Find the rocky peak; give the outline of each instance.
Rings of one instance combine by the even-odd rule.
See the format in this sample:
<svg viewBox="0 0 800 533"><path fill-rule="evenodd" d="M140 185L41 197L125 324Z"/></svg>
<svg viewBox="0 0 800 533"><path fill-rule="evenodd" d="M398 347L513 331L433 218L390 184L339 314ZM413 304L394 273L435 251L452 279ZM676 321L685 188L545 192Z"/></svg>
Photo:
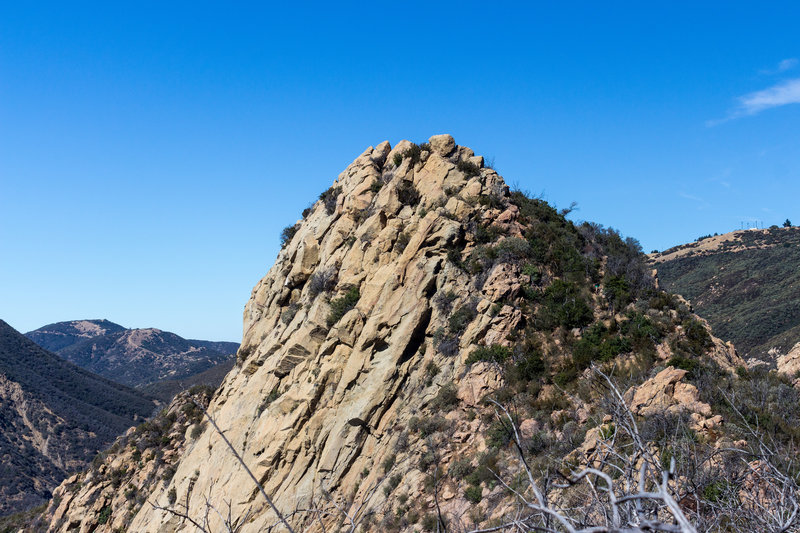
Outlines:
<svg viewBox="0 0 800 533"><path fill-rule="evenodd" d="M441 501L428 489L431 468L479 470L488 456L498 457L491 410L481 401L488 395L520 396L531 411L521 425L532 438L544 430L561 437L573 433L562 421L573 417L576 424L590 424L593 407L574 391L594 363L614 364L645 381L660 359L716 357L727 370L739 363L736 354L714 339L681 300L657 291L637 243L594 224L575 225L544 202L510 190L501 177L469 148L458 146L450 135L436 135L421 146L405 141L368 148L346 168L297 223L284 231L284 244L273 267L255 287L244 311L243 340L237 363L211 401L209 411L246 464L285 513L307 508L323 496L352 514L366 508L379 509L387 522L405 513L425 516L438 504L447 516L465 517L479 497L480 486L466 497L464 481L454 475L442 486ZM265 531L277 518L260 500L249 477L218 433L208 426L187 444L170 481L153 487L148 500L167 508L176 493L190 516L204 516L207 501L230 502L231 516L248 516L240 531ZM191 525L174 513L144 505L130 522L129 531L190 531ZM646 403L668 407L686 396L699 405L694 389L679 384L681 375L667 381L669 399ZM485 504L475 523L487 522L492 514ZM309 515L298 512L293 520L308 525ZM341 514L328 516L330 526L340 523Z"/></svg>

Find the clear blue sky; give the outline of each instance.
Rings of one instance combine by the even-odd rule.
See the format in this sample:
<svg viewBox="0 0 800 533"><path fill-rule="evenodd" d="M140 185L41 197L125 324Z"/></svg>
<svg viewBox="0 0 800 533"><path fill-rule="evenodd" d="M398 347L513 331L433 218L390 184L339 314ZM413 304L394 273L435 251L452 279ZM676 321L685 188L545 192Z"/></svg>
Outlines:
<svg viewBox="0 0 800 533"><path fill-rule="evenodd" d="M103 317L130 327L157 327L195 338L240 340L243 307L254 284L268 271L278 251L278 234L365 148L387 139L420 141L443 131L491 159L506 180L562 206L579 202L573 218L596 221L639 239L647 251L738 228L743 220L779 225L787 217L800 224L800 10L796 2L754 3L557 3L545 8L531 2L278 3L274 5L191 2L3 3L0 9L0 316L22 332L59 320Z"/></svg>

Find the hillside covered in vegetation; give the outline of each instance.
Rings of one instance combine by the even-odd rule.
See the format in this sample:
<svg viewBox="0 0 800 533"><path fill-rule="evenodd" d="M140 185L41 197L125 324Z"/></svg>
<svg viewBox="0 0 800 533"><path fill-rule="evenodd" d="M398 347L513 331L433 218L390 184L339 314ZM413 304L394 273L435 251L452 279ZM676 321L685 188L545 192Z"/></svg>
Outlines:
<svg viewBox="0 0 800 533"><path fill-rule="evenodd" d="M800 227L773 228L768 229L739 231L704 239L651 255L663 289L680 294L690 300L696 312L708 320L716 335L735 344L736 348L746 359L755 358L773 362L777 354L786 354L800 339Z"/></svg>
<svg viewBox="0 0 800 533"><path fill-rule="evenodd" d="M85 467L94 455L111 444L119 434L153 414L156 404L139 392L90 373L46 351L0 320L0 459L0 515L27 508L48 500L52 490L71 472Z"/></svg>

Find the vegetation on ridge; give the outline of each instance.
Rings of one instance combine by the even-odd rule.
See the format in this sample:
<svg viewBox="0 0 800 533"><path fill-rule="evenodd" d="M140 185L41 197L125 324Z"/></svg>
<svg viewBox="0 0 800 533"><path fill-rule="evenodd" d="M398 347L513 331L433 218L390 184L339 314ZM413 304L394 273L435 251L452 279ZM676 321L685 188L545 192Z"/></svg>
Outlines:
<svg viewBox="0 0 800 533"><path fill-rule="evenodd" d="M666 289L681 294L690 300L697 313L708 320L717 336L733 342L741 355L769 361L774 359L768 352L773 348L785 354L800 338L800 297L796 289L800 284L800 228L762 230L752 230L735 233L737 238L726 241L717 249L702 253L678 257L656 264L659 280Z"/></svg>

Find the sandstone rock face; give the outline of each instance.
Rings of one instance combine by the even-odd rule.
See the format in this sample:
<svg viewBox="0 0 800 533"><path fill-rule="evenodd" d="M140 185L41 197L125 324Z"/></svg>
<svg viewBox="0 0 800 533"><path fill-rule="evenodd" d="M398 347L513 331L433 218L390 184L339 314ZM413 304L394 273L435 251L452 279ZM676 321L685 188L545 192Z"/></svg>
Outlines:
<svg viewBox="0 0 800 533"><path fill-rule="evenodd" d="M633 413L638 415L647 416L659 413L674 413L687 412L691 415L693 427L698 430L715 428L723 423L721 415L713 415L710 405L699 400L699 390L693 385L683 381L688 371L672 367L668 367L628 393L630 400L630 408Z"/></svg>
<svg viewBox="0 0 800 533"><path fill-rule="evenodd" d="M778 371L790 377L797 377L800 372L800 343L797 343L787 354L779 356L777 359L777 367Z"/></svg>
<svg viewBox="0 0 800 533"><path fill-rule="evenodd" d="M435 152L443 156L447 156L452 153L456 146L453 137L447 134L443 134L441 135L435 135L430 138L430 145Z"/></svg>
<svg viewBox="0 0 800 533"><path fill-rule="evenodd" d="M468 177L455 167L460 158L473 157L473 152L456 147L450 135L431 137L431 150L415 163L407 157L395 168L394 154L403 154L410 145L403 141L391 150L387 142L363 152L334 182L342 191L330 213L321 202L315 205L266 277L257 284L244 311L244 332L239 366L228 375L209 409L264 487L287 512L310 503L323 492L361 485L356 500L382 475L376 466L390 456L411 415L410 405L424 405L436 391L411 397L408 392L426 379L424 367L432 358L434 332L446 324L447 315L431 305L431 298L442 289L459 295L455 305L474 300L491 300L517 288L498 286L486 295L476 292L462 272L446 261L447 247L462 236L460 225L444 207L448 203L463 211L476 209L468 203L505 186L493 170L483 169L479 176ZM242 531L262 531L276 518L254 494L254 485L217 434L208 429L195 441L189 443L171 483L156 490L150 499L166 506L169 489L189 496L189 513L202 513L206 498L230 501L234 515L256 510ZM130 531L191 531L189 525L162 511L144 507L131 522ZM459 339L462 347L478 343L498 326L487 313L474 321ZM329 327L330 300L343 295L350 286L358 288L359 297L355 306ZM328 268L336 272L337 285L332 294L313 294L311 278ZM438 357L439 380L451 379L459 359ZM473 401L497 382L486 378L471 389L468 401ZM405 195L413 185L422 200L412 206ZM288 323L280 315L293 303L298 310ZM414 476L408 475L403 483L414 486ZM275 398L266 406L263 400L271 395ZM452 195L454 190L472 192ZM503 223L513 222L507 214Z"/></svg>

